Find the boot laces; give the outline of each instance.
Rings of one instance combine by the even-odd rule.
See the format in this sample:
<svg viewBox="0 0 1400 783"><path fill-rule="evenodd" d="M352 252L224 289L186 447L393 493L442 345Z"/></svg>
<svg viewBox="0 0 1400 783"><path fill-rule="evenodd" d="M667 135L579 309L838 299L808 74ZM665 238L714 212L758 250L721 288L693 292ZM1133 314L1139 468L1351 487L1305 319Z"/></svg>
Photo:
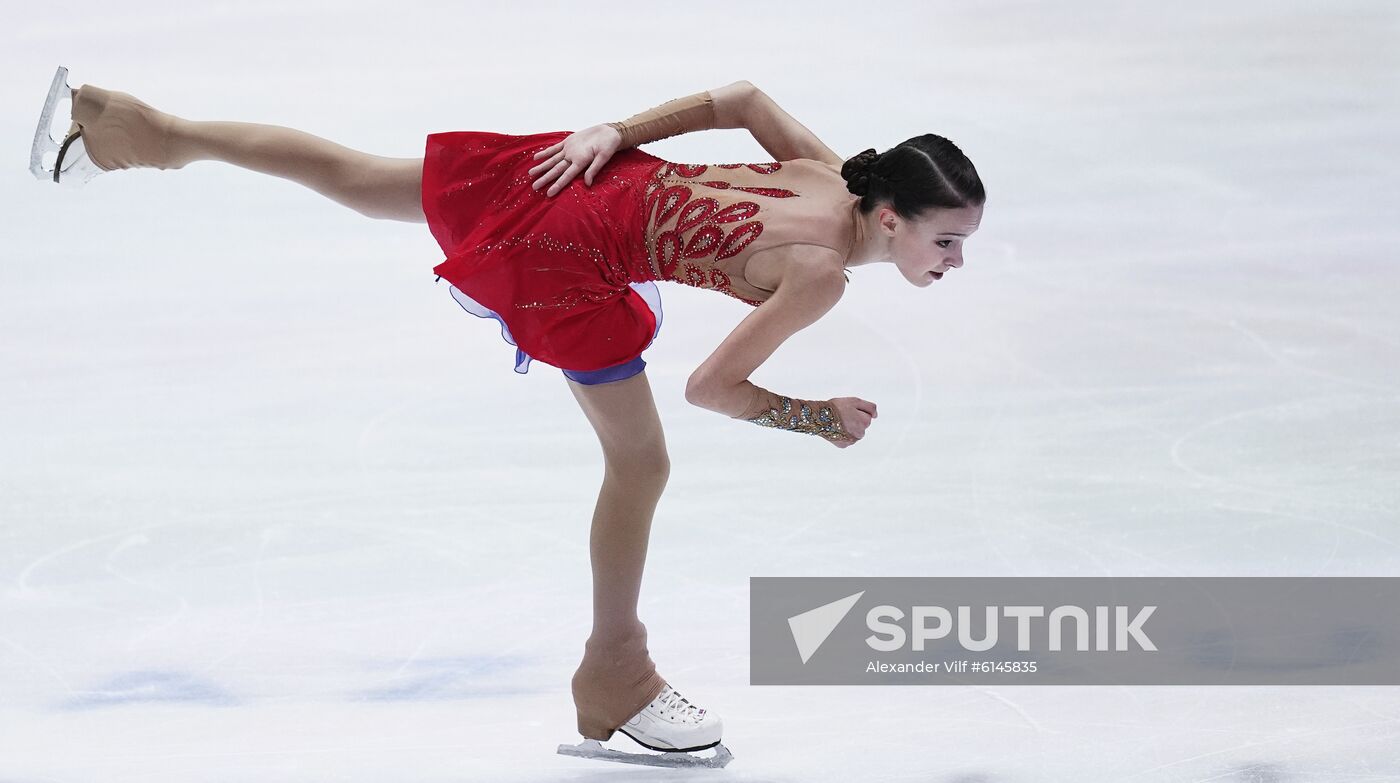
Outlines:
<svg viewBox="0 0 1400 783"><path fill-rule="evenodd" d="M668 691L660 697L662 715L668 710L677 713L688 720L694 718L698 708L678 692L668 687Z"/></svg>

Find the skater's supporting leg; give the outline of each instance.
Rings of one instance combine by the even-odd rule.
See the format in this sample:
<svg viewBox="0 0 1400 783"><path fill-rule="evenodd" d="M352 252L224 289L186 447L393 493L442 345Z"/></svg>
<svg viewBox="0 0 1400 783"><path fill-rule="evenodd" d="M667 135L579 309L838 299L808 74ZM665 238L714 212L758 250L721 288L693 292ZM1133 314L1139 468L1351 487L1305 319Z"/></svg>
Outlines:
<svg viewBox="0 0 1400 783"><path fill-rule="evenodd" d="M567 382L597 434L603 450L605 473L592 521L590 544L594 583L593 602L594 615L593 636L600 637L631 634L639 624L637 604L653 515L669 476L670 465L661 424L646 376L645 371L623 381L591 385Z"/></svg>
<svg viewBox="0 0 1400 783"><path fill-rule="evenodd" d="M646 648L646 631L636 611L653 515L669 475L669 462L662 429L645 371L622 381L592 385L567 382L598 435L605 461L605 473L591 525L590 548L593 578L593 626L582 663L573 680L574 697L579 711L579 730L588 738L603 739L657 696L665 682L657 673Z"/></svg>
<svg viewBox="0 0 1400 783"><path fill-rule="evenodd" d="M348 148L312 134L283 126L231 121L195 121L176 118L171 135L174 156L191 160L216 160L297 182L369 217L419 223L427 222L421 207L422 158L392 158L373 155Z"/></svg>

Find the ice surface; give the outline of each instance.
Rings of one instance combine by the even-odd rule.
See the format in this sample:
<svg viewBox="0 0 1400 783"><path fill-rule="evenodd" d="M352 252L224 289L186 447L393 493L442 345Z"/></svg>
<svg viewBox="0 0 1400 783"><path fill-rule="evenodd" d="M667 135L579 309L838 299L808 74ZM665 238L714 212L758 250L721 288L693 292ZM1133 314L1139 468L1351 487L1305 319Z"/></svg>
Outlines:
<svg viewBox="0 0 1400 783"><path fill-rule="evenodd" d="M990 196L962 269L918 290L885 264L856 269L845 301L786 344L754 380L788 395L874 399L881 413L865 442L849 449L731 421L684 403L685 378L749 308L715 293L666 285L667 326L647 356L673 468L654 526L641 609L659 672L723 719L735 761L719 775L742 781L940 781L1400 781L1400 692L1365 688L749 687L747 578L758 575L1396 575L1400 557L1400 210L1400 12L1387 2L1337 3L655 4L255 3L182 5L134 2L27 5L5 24L3 101L10 159L0 294L0 779L8 783L196 781L642 781L668 773L557 756L557 744L577 741L568 683L589 628L587 533L602 466L597 442L557 371L515 374L497 328L465 314L430 273L441 254L423 225L369 220L293 183L216 163L103 175L76 193L33 180L23 164L53 68L187 117L287 124L378 155L419 157L424 134L457 128L528 132L588 126L738 79L751 79L844 156L930 131L951 137L976 161ZM771 160L741 129L651 144L654 154L685 163Z"/></svg>

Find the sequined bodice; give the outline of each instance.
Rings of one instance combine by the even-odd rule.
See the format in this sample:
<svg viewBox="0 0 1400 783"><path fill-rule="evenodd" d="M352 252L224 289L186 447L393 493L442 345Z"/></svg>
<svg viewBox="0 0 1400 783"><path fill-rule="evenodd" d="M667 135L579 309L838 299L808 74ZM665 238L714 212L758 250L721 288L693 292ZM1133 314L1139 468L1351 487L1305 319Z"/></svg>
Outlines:
<svg viewBox="0 0 1400 783"><path fill-rule="evenodd" d="M566 130L524 136L469 131L438 134L425 159L425 211L447 258L433 270L494 312L591 312L628 297L630 286L652 281L667 281L718 291L755 307L773 295L777 276L771 266L750 264L756 255L786 244L817 245L842 253L849 250L854 231L850 199L837 172L817 161L798 159L778 162L699 164L670 162L634 148L618 151L590 187L578 176L554 196L531 188L533 155L571 135Z"/></svg>
<svg viewBox="0 0 1400 783"><path fill-rule="evenodd" d="M756 307L773 293L750 283L744 274L749 259L759 251L782 244L802 242L832 246L845 243L839 237L844 226L831 219L832 209L818 197L776 207L778 201L803 198L803 190L812 191L819 175L795 161L741 164L687 164L662 161L647 176L642 191L643 222L647 261L654 278L720 291Z"/></svg>

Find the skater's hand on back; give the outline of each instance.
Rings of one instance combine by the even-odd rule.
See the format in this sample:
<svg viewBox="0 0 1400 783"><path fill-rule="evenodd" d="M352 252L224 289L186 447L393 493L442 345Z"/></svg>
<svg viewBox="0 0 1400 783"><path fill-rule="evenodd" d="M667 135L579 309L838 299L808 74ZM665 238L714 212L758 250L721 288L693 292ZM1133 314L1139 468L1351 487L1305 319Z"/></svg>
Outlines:
<svg viewBox="0 0 1400 783"><path fill-rule="evenodd" d="M829 400L840 421L842 430L850 436L851 440L827 440L839 448L846 448L863 438L872 421L878 414L875 403L854 397L836 397Z"/></svg>
<svg viewBox="0 0 1400 783"><path fill-rule="evenodd" d="M584 183L591 188L595 176L620 147L622 136L614 127L604 124L591 127L571 134L559 142L533 155L534 159L544 161L529 170L529 176L538 177L531 185L536 190L548 186L547 196L554 196L572 181L579 171L584 171Z"/></svg>

